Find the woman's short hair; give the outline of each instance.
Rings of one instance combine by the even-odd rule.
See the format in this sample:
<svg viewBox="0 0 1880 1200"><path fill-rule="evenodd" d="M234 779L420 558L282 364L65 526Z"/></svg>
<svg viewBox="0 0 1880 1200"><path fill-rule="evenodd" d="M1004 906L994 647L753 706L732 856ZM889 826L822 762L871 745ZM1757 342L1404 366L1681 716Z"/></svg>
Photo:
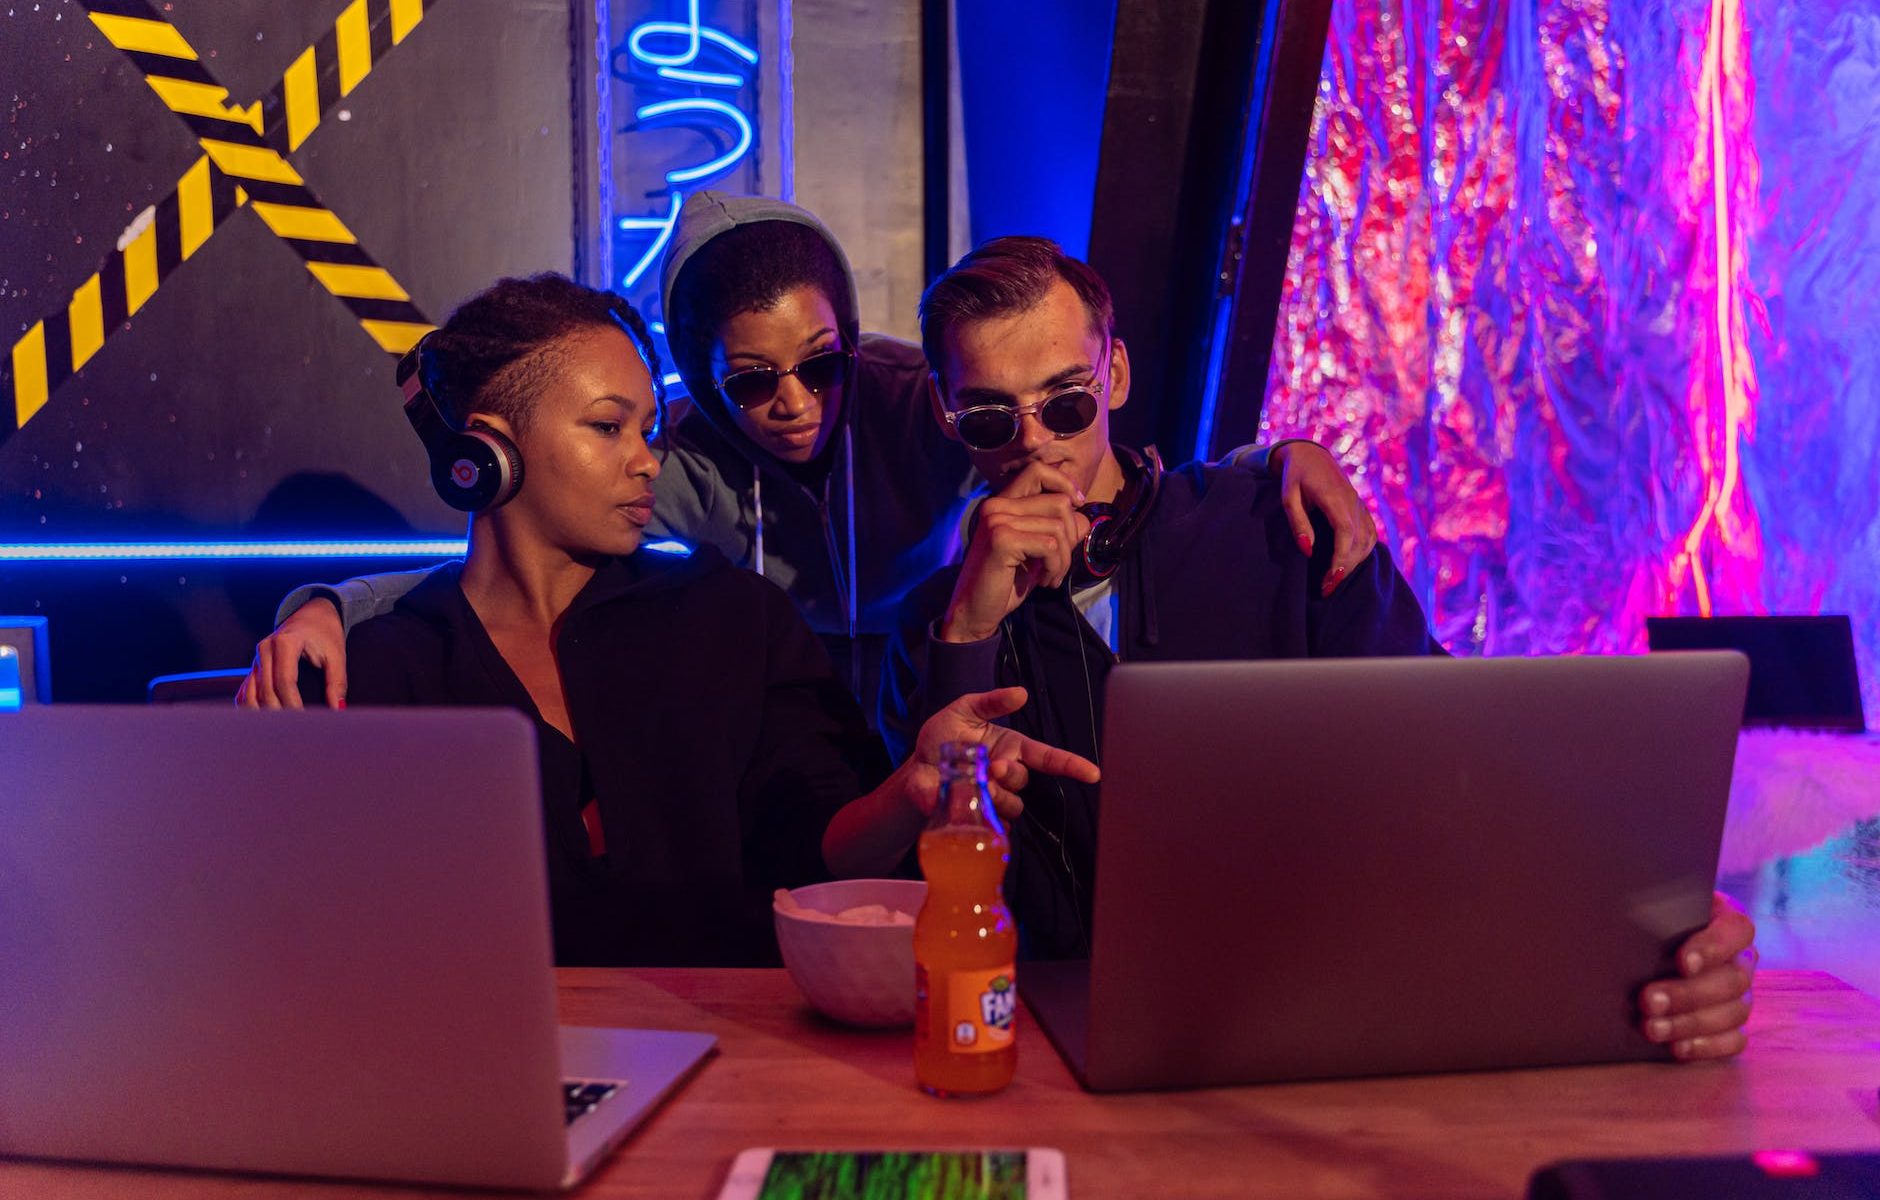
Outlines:
<svg viewBox="0 0 1880 1200"><path fill-rule="evenodd" d="M768 311L787 293L805 285L818 289L829 302L846 341L855 326L850 283L842 259L819 231L801 222L777 219L753 222L730 229L701 246L682 267L673 287L666 319L669 344L682 371L708 374L712 347L724 322L742 313Z"/></svg>
<svg viewBox="0 0 1880 1200"><path fill-rule="evenodd" d="M519 431L528 425L536 395L555 366L555 347L565 336L587 329L622 329L634 343L652 377L655 398L663 423L664 403L662 368L649 331L638 313L623 297L583 285L559 273L504 278L462 303L427 343L428 382L446 418L462 429L472 412L481 411L501 416Z"/></svg>
<svg viewBox="0 0 1880 1200"><path fill-rule="evenodd" d="M1038 306L1059 281L1069 284L1084 304L1091 332L1107 339L1113 335L1113 302L1107 285L1092 267L1066 254L1053 240L1032 236L1007 236L986 241L933 280L922 296L919 313L923 349L930 366L938 373L947 335L960 325L1020 314Z"/></svg>

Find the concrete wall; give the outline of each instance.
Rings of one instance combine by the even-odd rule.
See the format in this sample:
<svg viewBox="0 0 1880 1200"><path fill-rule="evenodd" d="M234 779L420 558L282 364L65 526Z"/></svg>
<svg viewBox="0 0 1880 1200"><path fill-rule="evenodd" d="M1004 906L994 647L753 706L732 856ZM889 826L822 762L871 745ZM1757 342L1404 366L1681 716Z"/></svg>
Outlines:
<svg viewBox="0 0 1880 1200"><path fill-rule="evenodd" d="M917 338L916 310L922 286L922 134L919 0L794 0L796 201L822 217L842 242L855 267L863 328Z"/></svg>

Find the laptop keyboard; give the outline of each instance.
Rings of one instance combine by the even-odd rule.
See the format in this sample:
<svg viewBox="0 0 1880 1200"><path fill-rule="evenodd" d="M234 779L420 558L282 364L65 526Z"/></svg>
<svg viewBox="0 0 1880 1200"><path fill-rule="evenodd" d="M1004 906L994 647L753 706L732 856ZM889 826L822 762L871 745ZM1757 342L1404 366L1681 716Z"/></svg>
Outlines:
<svg viewBox="0 0 1880 1200"><path fill-rule="evenodd" d="M562 1085L567 1125L571 1124L591 1111L603 1101L618 1090L619 1084L608 1082L563 1081Z"/></svg>

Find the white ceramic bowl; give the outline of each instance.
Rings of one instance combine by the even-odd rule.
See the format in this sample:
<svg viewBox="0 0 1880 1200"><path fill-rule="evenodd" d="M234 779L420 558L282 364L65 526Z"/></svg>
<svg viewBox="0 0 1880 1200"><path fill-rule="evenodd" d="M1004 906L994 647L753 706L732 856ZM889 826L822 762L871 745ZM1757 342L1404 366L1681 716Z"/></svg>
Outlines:
<svg viewBox="0 0 1880 1200"><path fill-rule="evenodd" d="M794 915L772 904L776 931L785 966L808 1002L835 1020L859 1026L883 1028L911 1025L914 1014L913 927L837 923ZM928 886L920 880L856 879L793 888L791 895L800 907L830 914L874 903L917 916Z"/></svg>

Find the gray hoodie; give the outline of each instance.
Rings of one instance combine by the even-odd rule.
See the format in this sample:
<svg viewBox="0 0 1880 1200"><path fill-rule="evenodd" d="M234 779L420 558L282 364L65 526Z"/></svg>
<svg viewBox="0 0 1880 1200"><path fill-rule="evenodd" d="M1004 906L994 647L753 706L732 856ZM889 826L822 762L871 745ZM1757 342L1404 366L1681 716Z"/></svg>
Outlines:
<svg viewBox="0 0 1880 1200"><path fill-rule="evenodd" d="M852 270L838 243L812 214L777 200L702 192L687 198L663 263L662 294L668 313L673 285L700 247L736 226L763 221L790 221L812 227L826 239L850 282L849 295L835 298L843 341L858 353L841 411L842 433L813 469L792 468L759 449L735 427L716 389L708 361L675 363L693 399L692 410L677 423L655 490L655 514L648 534L715 546L735 563L758 570L785 589L854 683L865 710L873 709L873 665L894 626L902 596L957 555L960 519L977 480L963 449L944 435L927 402L925 361L918 347L892 337L858 332ZM296 589L281 606L280 620L317 594L336 600L347 627L389 610L426 572L370 576L331 587L312 585ZM848 584L851 576L858 580L852 611Z"/></svg>
<svg viewBox="0 0 1880 1200"><path fill-rule="evenodd" d="M709 360L686 361L681 339L673 339L676 367L693 399L693 410L678 425L674 451L658 484L657 512L675 538L710 541L734 561L759 570L786 589L817 633L850 634L848 579L855 576L854 633L884 636L893 631L901 597L957 554L960 517L977 480L963 449L944 435L927 401L927 366L917 346L883 335L859 333L852 271L837 241L811 213L775 199L699 192L686 199L661 271L663 309L671 314L674 288L691 259L711 240L741 225L784 220L812 228L828 243L849 282L849 295L832 298L844 343L856 349L857 361L838 419L843 427L820 462L807 470L786 465L757 447L738 429L714 383Z"/></svg>

